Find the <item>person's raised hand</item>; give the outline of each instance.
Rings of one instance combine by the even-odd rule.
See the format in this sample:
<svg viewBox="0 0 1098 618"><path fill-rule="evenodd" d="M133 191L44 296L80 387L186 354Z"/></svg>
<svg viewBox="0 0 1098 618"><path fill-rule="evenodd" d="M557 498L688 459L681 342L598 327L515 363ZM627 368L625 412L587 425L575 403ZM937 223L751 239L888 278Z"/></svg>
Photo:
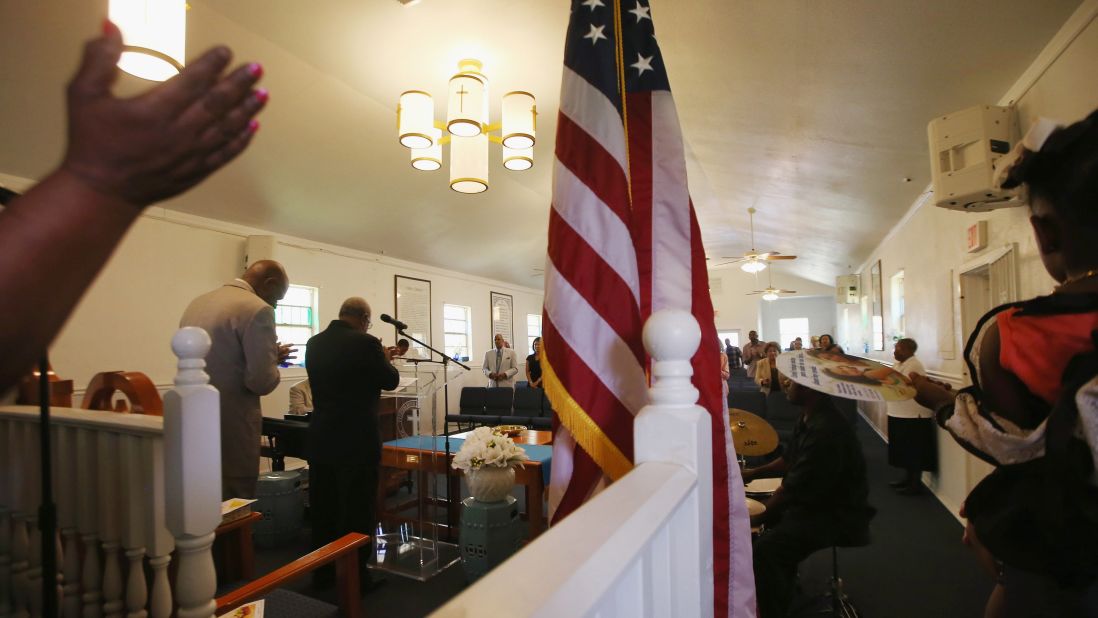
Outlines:
<svg viewBox="0 0 1098 618"><path fill-rule="evenodd" d="M296 350L292 345L287 344L283 344L276 342L278 359L278 364L284 364L291 360L295 360L297 357L295 356Z"/></svg>
<svg viewBox="0 0 1098 618"><path fill-rule="evenodd" d="M187 190L236 157L248 145L259 125L253 118L263 107L268 97L266 90L252 90L262 74L261 66L252 62L222 75L232 56L227 47L215 47L188 64L179 75L133 98L116 98L110 90L118 75L117 63L124 45L117 26L104 20L103 35L86 43L82 63L67 89L68 125L68 147L60 171L70 174L95 191L139 209Z"/></svg>

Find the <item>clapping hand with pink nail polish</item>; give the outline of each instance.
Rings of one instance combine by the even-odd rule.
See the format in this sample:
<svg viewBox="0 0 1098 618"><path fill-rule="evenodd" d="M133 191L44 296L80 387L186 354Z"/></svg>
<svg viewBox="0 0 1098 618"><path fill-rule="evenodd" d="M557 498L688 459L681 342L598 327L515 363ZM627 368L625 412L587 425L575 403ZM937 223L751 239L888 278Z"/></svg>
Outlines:
<svg viewBox="0 0 1098 618"><path fill-rule="evenodd" d="M259 125L254 117L263 107L268 97L267 91L252 89L262 75L262 67L252 62L223 75L232 55L226 47L216 47L199 56L173 78L131 99L116 98L110 90L118 75L117 63L123 44L118 28L105 20L102 36L87 43L81 66L68 88L69 144L61 167L95 190L120 199L138 209L173 196L192 187L244 151Z"/></svg>
<svg viewBox="0 0 1098 618"><path fill-rule="evenodd" d="M123 39L115 25L105 20L102 35L86 44L81 65L67 89L68 127L67 143L61 165L21 196L6 189L0 195L0 298L23 300L0 304L0 322L12 328L0 329L0 394L18 381L42 354L143 208L186 191L239 155L249 144L259 126L254 117L264 107L269 94L254 87L263 73L259 64L246 64L226 73L232 53L220 46L198 57L173 78L133 98L116 98L110 90L117 78Z"/></svg>

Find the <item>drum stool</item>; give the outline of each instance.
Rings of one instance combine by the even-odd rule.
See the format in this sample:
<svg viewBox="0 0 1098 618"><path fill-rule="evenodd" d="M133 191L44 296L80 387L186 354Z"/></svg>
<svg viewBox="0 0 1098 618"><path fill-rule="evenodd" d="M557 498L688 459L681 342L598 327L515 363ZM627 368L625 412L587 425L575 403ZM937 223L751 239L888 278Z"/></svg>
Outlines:
<svg viewBox="0 0 1098 618"><path fill-rule="evenodd" d="M831 547L832 557L832 575L830 579L828 591L823 594L822 598L830 609L823 609L820 613L842 618L860 618L860 614L853 602L845 593L842 580L839 574L838 556L837 551L838 547L861 547L869 545L870 540L868 532L853 538L837 540Z"/></svg>

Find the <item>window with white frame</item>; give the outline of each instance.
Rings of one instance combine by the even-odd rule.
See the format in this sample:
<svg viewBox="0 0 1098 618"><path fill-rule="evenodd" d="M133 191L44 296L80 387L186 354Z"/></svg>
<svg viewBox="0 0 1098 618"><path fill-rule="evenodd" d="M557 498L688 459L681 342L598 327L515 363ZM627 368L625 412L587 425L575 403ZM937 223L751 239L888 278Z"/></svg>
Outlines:
<svg viewBox="0 0 1098 618"><path fill-rule="evenodd" d="M718 331L718 337L722 344L722 351L724 348L724 340L728 339L730 344L736 347L740 347L740 333L739 329L734 331Z"/></svg>
<svg viewBox="0 0 1098 618"><path fill-rule="evenodd" d="M293 346L295 359L288 361L287 366L294 367L304 367L304 362L307 342L317 331L318 288L309 286L290 285L285 296L275 307L275 322L277 337L282 344Z"/></svg>
<svg viewBox="0 0 1098 618"><path fill-rule="evenodd" d="M541 336L542 332L542 314L527 314L527 338L528 340L527 353L533 353L533 341Z"/></svg>
<svg viewBox="0 0 1098 618"><path fill-rule="evenodd" d="M472 357L471 342L471 308L466 306L443 304L444 328L444 351L448 357L464 361L468 361Z"/></svg>
<svg viewBox="0 0 1098 618"><path fill-rule="evenodd" d="M804 317L796 318L783 318L779 319L779 338L778 342L783 350L789 348L792 341L799 337L801 338L803 347L807 348L810 347L810 331L808 318Z"/></svg>
<svg viewBox="0 0 1098 618"><path fill-rule="evenodd" d="M904 271L901 270L891 277L891 296L890 311L892 323L893 339L903 338L906 329L905 314Z"/></svg>

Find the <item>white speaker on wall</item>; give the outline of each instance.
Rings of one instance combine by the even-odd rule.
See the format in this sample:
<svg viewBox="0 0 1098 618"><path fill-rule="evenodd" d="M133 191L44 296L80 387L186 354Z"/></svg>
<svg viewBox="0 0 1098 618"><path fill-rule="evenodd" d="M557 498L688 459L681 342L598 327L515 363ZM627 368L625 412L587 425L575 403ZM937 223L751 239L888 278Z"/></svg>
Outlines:
<svg viewBox="0 0 1098 618"><path fill-rule="evenodd" d="M859 302L860 280L860 276L855 274L850 275L844 275L836 277L836 302L839 304L855 304Z"/></svg>
<svg viewBox="0 0 1098 618"><path fill-rule="evenodd" d="M261 260L279 260L276 256L278 245L275 237L267 235L254 235L247 237L245 246L244 265L245 270L250 265Z"/></svg>
<svg viewBox="0 0 1098 618"><path fill-rule="evenodd" d="M993 184L994 163L1009 152L1018 138L1016 114L1013 108L987 105L980 105L936 118L928 123L928 132L934 203L940 207L970 212L981 212L1023 204L1015 191L995 188Z"/></svg>

